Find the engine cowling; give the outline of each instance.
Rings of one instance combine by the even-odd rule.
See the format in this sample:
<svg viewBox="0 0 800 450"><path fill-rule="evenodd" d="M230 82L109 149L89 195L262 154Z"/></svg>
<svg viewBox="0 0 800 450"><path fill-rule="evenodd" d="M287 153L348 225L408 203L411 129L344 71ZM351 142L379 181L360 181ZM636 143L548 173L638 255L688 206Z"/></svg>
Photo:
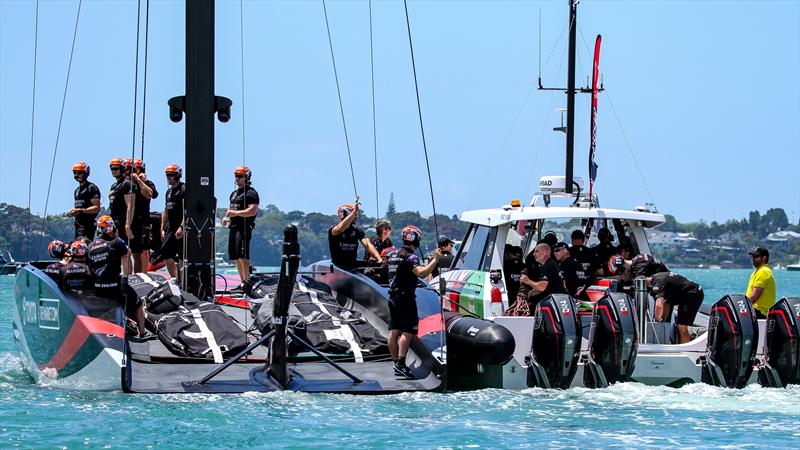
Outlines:
<svg viewBox="0 0 800 450"><path fill-rule="evenodd" d="M564 389L569 388L577 370L582 338L582 329L575 301L569 296L565 294L553 294L541 301L536 308L531 354L528 358L528 373L527 386L534 387L553 388Z"/></svg>
<svg viewBox="0 0 800 450"><path fill-rule="evenodd" d="M755 311L749 299L743 295L726 295L712 306L709 321L708 336L705 360L702 366L702 382L718 386L736 388L744 388L752 374L757 348L759 333Z"/></svg>
<svg viewBox="0 0 800 450"><path fill-rule="evenodd" d="M759 383L765 387L784 387L790 384L800 384L800 296L790 298L783 298L770 308L767 321L765 361L759 369Z"/></svg>
<svg viewBox="0 0 800 450"><path fill-rule="evenodd" d="M584 383L587 387L596 388L604 387L617 382L629 381L633 372L638 348L638 328L637 309L634 301L628 294L612 292L595 303L590 330L589 341L589 353L587 361L584 367Z"/></svg>

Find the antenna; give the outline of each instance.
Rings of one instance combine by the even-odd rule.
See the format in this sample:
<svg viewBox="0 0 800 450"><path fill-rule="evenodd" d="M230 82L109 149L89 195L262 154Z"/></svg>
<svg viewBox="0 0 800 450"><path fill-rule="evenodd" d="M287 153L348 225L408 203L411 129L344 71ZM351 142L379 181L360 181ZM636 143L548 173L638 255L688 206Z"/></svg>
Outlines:
<svg viewBox="0 0 800 450"><path fill-rule="evenodd" d="M567 132L567 128L564 123L565 114L568 110L565 108L556 108L555 111L561 113L561 126L552 128L554 131L558 131L562 132L566 134Z"/></svg>

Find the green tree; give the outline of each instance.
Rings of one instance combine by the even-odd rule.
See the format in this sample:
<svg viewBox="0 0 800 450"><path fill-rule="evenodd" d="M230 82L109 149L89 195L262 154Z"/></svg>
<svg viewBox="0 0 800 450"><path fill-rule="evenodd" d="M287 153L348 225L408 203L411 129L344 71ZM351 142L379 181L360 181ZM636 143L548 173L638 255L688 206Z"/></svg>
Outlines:
<svg viewBox="0 0 800 450"><path fill-rule="evenodd" d="M389 221L395 221L394 217L397 213L396 208L394 196L393 191L391 194L390 192L390 197L385 215L387 219L391 220Z"/></svg>

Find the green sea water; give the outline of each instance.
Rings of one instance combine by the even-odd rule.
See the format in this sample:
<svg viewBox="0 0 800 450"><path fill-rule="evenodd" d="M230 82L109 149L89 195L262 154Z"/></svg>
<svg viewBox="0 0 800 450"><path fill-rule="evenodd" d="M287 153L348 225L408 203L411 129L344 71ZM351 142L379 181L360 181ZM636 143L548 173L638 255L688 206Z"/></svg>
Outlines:
<svg viewBox="0 0 800 450"><path fill-rule="evenodd" d="M626 383L599 390L576 388L563 391L532 389L521 391L486 390L443 394L420 393L373 397L292 393L220 395L131 395L119 393L68 392L37 386L25 372L13 344L11 329L13 277L1 276L0 281L0 448L197 448L208 449L251 448L500 448L697 447L800 448L800 385L784 389L767 389L752 385L742 390L723 389L700 384L688 385L678 389ZM729 292L742 292L747 285L748 270L711 270L690 269L677 271L703 284L708 303ZM800 272L777 271L778 296L800 295Z"/></svg>

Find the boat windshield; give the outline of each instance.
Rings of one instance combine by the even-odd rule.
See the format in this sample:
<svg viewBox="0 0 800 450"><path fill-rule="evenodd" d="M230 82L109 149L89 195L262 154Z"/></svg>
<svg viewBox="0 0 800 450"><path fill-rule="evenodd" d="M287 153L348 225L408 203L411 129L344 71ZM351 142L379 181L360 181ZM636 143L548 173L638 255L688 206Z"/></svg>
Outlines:
<svg viewBox="0 0 800 450"><path fill-rule="evenodd" d="M491 255L494 248L495 240L498 228L472 224L467 232L467 236L464 242L460 247L455 260L454 269L467 269L488 271L491 263Z"/></svg>

